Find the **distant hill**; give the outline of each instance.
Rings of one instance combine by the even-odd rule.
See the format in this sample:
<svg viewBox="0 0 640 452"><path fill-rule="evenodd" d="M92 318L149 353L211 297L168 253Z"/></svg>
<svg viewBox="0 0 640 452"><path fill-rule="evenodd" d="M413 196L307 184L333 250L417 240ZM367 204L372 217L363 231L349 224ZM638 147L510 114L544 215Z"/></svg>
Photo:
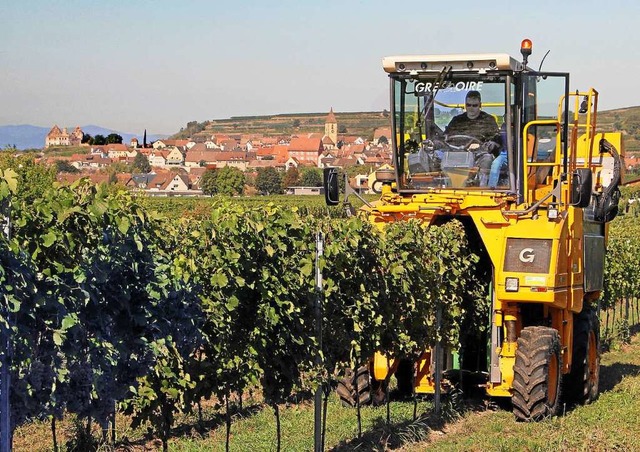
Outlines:
<svg viewBox="0 0 640 452"><path fill-rule="evenodd" d="M289 136L296 133L324 133L324 127L328 112L321 113L283 114L264 116L246 116L212 120L201 123L194 122L188 123L186 128L170 137L174 139L199 138L197 137L209 139L212 134L259 134L269 136ZM335 113L339 134L360 136L364 138L372 139L375 128L391 126L388 112L348 112L346 113Z"/></svg>
<svg viewBox="0 0 640 452"><path fill-rule="evenodd" d="M9 125L5 126L0 126L0 148L4 148L7 146L16 146L17 149L36 149L44 147L45 138L50 129L51 128L47 128L29 125Z"/></svg>
<svg viewBox="0 0 640 452"><path fill-rule="evenodd" d="M622 131L624 134L624 140L625 148L627 153L634 152L640 152L640 106L622 108L598 112L598 129L602 131Z"/></svg>
<svg viewBox="0 0 640 452"><path fill-rule="evenodd" d="M0 126L0 148L4 148L7 146L16 146L18 150L33 149L40 149L44 147L46 135L50 130L50 128L27 125L8 125L4 126ZM99 134L106 136L113 133L123 136L123 142L128 144L132 137L137 137L142 143L143 135L143 131L139 134L135 134L117 131L93 125L82 126L83 133L93 136ZM166 135L147 135L147 143L157 140L166 138Z"/></svg>

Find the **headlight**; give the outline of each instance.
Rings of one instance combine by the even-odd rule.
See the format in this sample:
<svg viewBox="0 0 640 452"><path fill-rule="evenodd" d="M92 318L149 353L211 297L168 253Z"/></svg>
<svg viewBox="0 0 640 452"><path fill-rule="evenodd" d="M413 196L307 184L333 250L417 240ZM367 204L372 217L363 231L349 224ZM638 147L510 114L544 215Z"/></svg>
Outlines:
<svg viewBox="0 0 640 452"><path fill-rule="evenodd" d="M519 289L519 279L514 277L507 277L505 280L505 291L510 292L517 292Z"/></svg>

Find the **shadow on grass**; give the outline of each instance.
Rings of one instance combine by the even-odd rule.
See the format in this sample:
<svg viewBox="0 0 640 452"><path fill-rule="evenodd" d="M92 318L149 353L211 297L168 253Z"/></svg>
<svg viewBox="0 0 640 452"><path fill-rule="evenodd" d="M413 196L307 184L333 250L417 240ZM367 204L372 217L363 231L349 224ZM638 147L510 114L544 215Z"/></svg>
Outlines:
<svg viewBox="0 0 640 452"><path fill-rule="evenodd" d="M600 392L605 392L613 390L622 380L625 376L634 375L638 375L640 372L640 366L634 364L620 363L614 363L610 365L601 366L600 371L600 379L599 384Z"/></svg>
<svg viewBox="0 0 640 452"><path fill-rule="evenodd" d="M385 416L381 416L375 419L371 428L364 432L361 437L344 441L330 449L336 452L359 451L381 451L397 449L409 444L428 440L430 433L434 431L441 431L449 424L459 419L463 413L492 410L511 411L511 402L509 398L501 398L483 399L476 396L465 400L462 406L449 400L444 403L442 416L437 416L431 410L416 419L387 424ZM640 375L640 365L615 362L609 365L602 365L600 369L600 392L612 391L626 376ZM170 438L205 435L213 430L225 425L226 418L224 413L218 413L200 423L196 421L178 426L171 430ZM116 449L137 450L158 438L150 431L141 439L134 441L119 441L116 445ZM265 404L255 404L232 411L232 422L255 415L265 408ZM312 393L300 393L287 402L295 404L310 400ZM565 414L574 410L578 405L568 405ZM396 395L392 400L397 400L401 398Z"/></svg>
<svg viewBox="0 0 640 452"><path fill-rule="evenodd" d="M183 423L171 429L169 439L175 438L196 437L203 437L213 430L225 425L226 421L226 416L224 412L215 414L211 417L200 422L196 421L189 423ZM157 434L149 426L143 437L135 441L131 441L124 438L116 442L116 451L123 447L125 451L136 447L144 446L150 442L155 441L160 441ZM238 408L235 404L231 410L231 414L232 432L234 423L240 418L247 418L255 415L264 409L264 404L253 404L246 407Z"/></svg>
<svg viewBox="0 0 640 452"><path fill-rule="evenodd" d="M363 432L362 438L355 438L341 443L330 450L337 452L344 452L357 450L368 451L381 451L399 448L409 443L423 441L427 439L431 430L441 430L447 423L440 417L433 415L419 417L414 421L405 421L398 423L387 424L385 417L376 418L370 430Z"/></svg>
<svg viewBox="0 0 640 452"><path fill-rule="evenodd" d="M487 411L474 399L462 400L461 393L453 397L443 397L442 414L437 416L432 408L415 419L388 424L384 415L374 419L372 427L362 434L361 438L354 438L340 443L329 450L336 452L359 451L383 451L397 449L411 443L427 441L431 432L436 431L442 431L446 425L461 418L462 413L472 411Z"/></svg>

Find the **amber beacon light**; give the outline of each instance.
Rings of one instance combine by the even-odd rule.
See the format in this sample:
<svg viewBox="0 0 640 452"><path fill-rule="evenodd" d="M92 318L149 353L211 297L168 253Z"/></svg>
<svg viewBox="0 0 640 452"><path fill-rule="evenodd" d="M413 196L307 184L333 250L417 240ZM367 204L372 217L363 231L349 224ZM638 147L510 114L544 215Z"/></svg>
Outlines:
<svg viewBox="0 0 640 452"><path fill-rule="evenodd" d="M531 55L532 51L532 41L529 39L523 39L521 43L521 48L520 50L523 57L523 65L527 65L528 61L528 57Z"/></svg>

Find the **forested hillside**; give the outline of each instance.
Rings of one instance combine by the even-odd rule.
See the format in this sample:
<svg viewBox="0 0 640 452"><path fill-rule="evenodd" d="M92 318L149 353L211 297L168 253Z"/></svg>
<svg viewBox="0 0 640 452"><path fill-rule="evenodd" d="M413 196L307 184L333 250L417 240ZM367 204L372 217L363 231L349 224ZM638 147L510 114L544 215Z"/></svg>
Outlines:
<svg viewBox="0 0 640 452"><path fill-rule="evenodd" d="M627 153L632 152L640 152L640 105L634 107L630 107L600 112L598 118L598 128L603 131L621 131L625 133L625 146Z"/></svg>

